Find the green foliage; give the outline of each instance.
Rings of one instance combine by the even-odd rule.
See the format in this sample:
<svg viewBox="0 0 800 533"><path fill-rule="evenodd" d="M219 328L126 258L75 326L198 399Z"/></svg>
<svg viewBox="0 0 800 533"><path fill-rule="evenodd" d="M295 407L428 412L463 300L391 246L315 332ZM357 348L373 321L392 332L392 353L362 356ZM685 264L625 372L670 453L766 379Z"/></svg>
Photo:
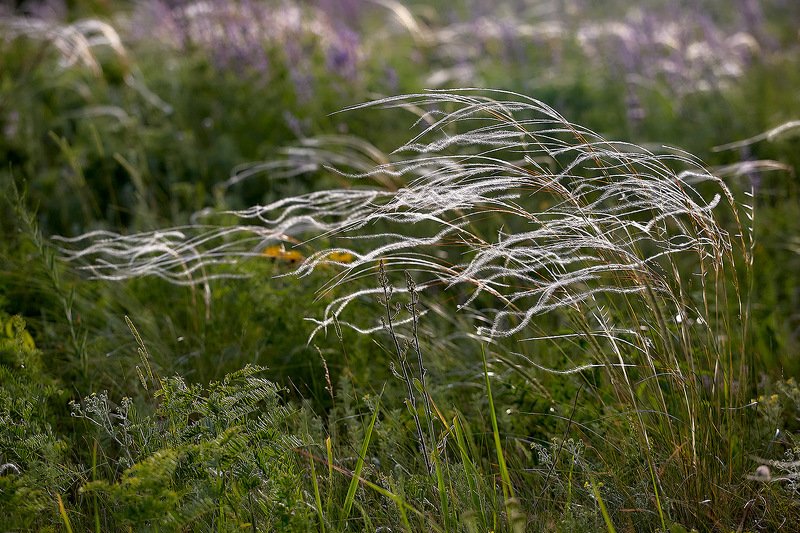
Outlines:
<svg viewBox="0 0 800 533"><path fill-rule="evenodd" d="M0 323L4 324L0 336L0 512L4 517L4 527L11 529L29 529L58 523L55 495L66 493L79 478L79 468L71 462L68 443L52 425L58 410L58 402L64 400L64 395L54 382L43 372L42 354L36 347L23 319L19 315L9 316L0 310Z"/></svg>
<svg viewBox="0 0 800 533"><path fill-rule="evenodd" d="M793 376L800 370L800 239L797 234L800 157L797 130L761 135L800 116L797 7L782 1L736 3L758 11L745 16L722 0L695 5L655 2L644 11L626 2L514 2L361 2L356 14L347 2L248 2L299 9L275 20L302 22L290 37L259 33L266 69L220 65L214 47L181 36L187 26L174 25L166 36L138 23L143 3L69 0L64 18L22 19L10 8L0 7L0 397L0 522L4 530L263 531L733 531L799 529L800 390ZM424 295L386 294L370 264L349 288L382 292L383 302L362 293L354 317L376 331L367 337L334 324L308 344L313 325L302 318L318 316L344 291L326 284L343 265L328 265L304 279L287 276L296 265L280 255L259 254L228 266L236 277L176 288L160 278L101 283L58 259L65 244L51 237L104 229L122 234L192 223L254 225L225 212L330 188L361 192L369 186L391 193L412 183L387 172L352 180L328 168L360 173L394 159L390 151L458 108L454 101L389 110L336 113L366 100L435 87L496 87L536 97L575 123L663 154L672 145L696 155L727 183L742 217L715 209L715 219L732 238L753 231L752 266L741 260L704 286L692 263L680 260L657 272L682 303L704 301L705 324L693 315L678 323L656 299L613 298L534 319L529 328L548 343L475 339L473 316L490 308L490 298L477 298L474 310L452 311L470 292L437 282ZM529 228L489 212L465 226L480 243ZM331 234L308 241L294 234L279 237L286 248L306 258L335 245ZM523 191L511 210L564 208L532 188ZM464 239L451 239L431 255L436 264L450 266L464 258ZM449 123L441 136L473 155L486 149ZM523 167L522 154L504 146L484 154ZM366 246L365 234L389 228L389 224L356 225L354 247ZM84 17L95 17L86 49L73 31ZM534 162L547 172L572 162L563 154ZM733 59L731 71L717 78L709 58ZM401 234L413 238L433 226L397 224ZM330 46L352 36L355 52ZM236 235L224 235L214 242L229 250ZM655 348L631 339L661 339ZM696 60L707 69L684 73ZM336 67L354 59L354 72ZM645 25L653 11L659 29ZM514 286L508 275L494 287ZM133 337L124 316L135 317ZM467 207L453 221L468 220ZM400 275L396 262L386 276Z"/></svg>
<svg viewBox="0 0 800 533"><path fill-rule="evenodd" d="M302 443L287 431L287 419L294 414L281 404L278 387L257 375L263 368L248 366L206 387L188 384L180 377L161 379L152 399L158 403L153 414L142 417L126 398L116 407L111 407L106 394L92 395L73 407L73 414L100 428L99 437L120 448L120 467L124 467L120 479L96 480L82 486L81 494L98 496L109 528L128 526L143 529L215 528L219 530L234 530L245 527L298 529L307 512L298 488L301 476L293 450Z"/></svg>

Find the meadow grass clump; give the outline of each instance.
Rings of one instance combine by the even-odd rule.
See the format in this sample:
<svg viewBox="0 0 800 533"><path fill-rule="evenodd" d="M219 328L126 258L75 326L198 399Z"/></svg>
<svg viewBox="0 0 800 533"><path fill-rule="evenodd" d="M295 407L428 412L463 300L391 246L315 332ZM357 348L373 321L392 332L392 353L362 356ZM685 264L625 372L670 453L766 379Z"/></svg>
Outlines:
<svg viewBox="0 0 800 533"><path fill-rule="evenodd" d="M747 433L753 366L747 355L747 274L751 261L751 234L739 221L739 206L725 184L685 153L656 154L629 143L608 141L584 127L570 123L548 105L522 95L500 91L460 90L384 98L351 109L400 107L417 110L416 134L392 154L391 160L363 173L338 172L360 186L314 192L225 214L239 223L218 225L198 223L131 236L99 231L61 240L63 257L98 279L115 280L154 275L179 285L207 285L216 279L245 275L242 264L280 242L330 243L307 256L295 270L300 277L330 266L340 270L319 292L329 300L310 337L331 328L350 328L363 334L417 323L423 313L364 313L380 295L387 301L387 293L455 302L455 307L429 305L447 315L457 310L469 316L475 329L461 333L499 352L526 376L544 376L551 381L576 379L583 391L578 411L610 422L595 429L611 447L593 447L593 456L583 461L601 470L582 472L587 489L609 524L627 517L620 509L642 509L642 519L665 529L673 520L689 526L738 515L748 455ZM531 511L547 491L553 471L543 479L525 480L545 490L537 497L529 491L522 507ZM417 440L427 455L434 431L415 416ZM363 185L375 176L390 176L395 188ZM391 272L405 271L414 282L391 286ZM638 450L634 457L607 455L616 445ZM407 398L416 414L414 380L409 372ZM401 364L408 365L395 333L391 332ZM516 498L506 471L504 498ZM380 265L383 281L377 287L369 282ZM499 437L496 442L502 471L505 467Z"/></svg>
<svg viewBox="0 0 800 533"><path fill-rule="evenodd" d="M9 530L539 531L739 531L799 529L798 494L798 358L800 343L797 172L797 12L787 1L708 1L701 7L655 1L646 11L628 2L452 2L434 9L426 2L146 0L137 3L57 1L0 10L0 230L0 523ZM511 92L456 89L418 94L423 88L499 86ZM333 112L370 98L357 112Z"/></svg>

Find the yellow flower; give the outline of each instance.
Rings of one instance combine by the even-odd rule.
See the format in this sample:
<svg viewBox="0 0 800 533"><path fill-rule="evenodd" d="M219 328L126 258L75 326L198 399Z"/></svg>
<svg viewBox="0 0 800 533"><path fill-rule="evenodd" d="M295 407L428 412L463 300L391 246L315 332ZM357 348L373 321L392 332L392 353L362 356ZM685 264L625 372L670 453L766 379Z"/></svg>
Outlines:
<svg viewBox="0 0 800 533"><path fill-rule="evenodd" d="M352 253L345 252L335 251L328 254L327 257L328 260L340 263L349 263L354 262L355 258Z"/></svg>
<svg viewBox="0 0 800 533"><path fill-rule="evenodd" d="M304 260L304 256L297 250L286 250L283 244L266 247L262 252L262 255L271 259L283 262L292 263L298 263Z"/></svg>

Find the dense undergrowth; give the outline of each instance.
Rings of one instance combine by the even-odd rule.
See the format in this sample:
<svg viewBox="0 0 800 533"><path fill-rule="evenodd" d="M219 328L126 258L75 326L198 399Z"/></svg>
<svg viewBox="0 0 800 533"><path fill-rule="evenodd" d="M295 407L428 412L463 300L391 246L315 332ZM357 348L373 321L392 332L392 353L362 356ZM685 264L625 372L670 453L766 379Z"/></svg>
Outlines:
<svg viewBox="0 0 800 533"><path fill-rule="evenodd" d="M655 1L644 9L612 1L600 11L588 2L457 2L446 7L418 2L152 2L129 5L100 2L38 3L0 12L0 187L0 530L262 531L792 531L800 527L798 342L800 333L800 241L798 237L798 9L792 2L709 2L702 8Z"/></svg>

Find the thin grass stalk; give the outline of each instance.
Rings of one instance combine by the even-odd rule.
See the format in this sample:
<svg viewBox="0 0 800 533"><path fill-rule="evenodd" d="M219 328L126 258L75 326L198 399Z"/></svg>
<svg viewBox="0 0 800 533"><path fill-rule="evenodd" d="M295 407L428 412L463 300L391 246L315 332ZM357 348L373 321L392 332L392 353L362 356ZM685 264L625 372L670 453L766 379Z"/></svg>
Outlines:
<svg viewBox="0 0 800 533"><path fill-rule="evenodd" d="M73 531L69 517L60 494L57 493L56 496L58 510L64 524L67 533L73 533Z"/></svg>
<svg viewBox="0 0 800 533"><path fill-rule="evenodd" d="M406 271L406 278L408 293L411 301L406 305L412 316L412 340L417 359L418 372L421 388L420 392L424 401L425 416L427 421L428 437L432 447L432 452L435 456L436 452L434 444L436 440L433 422L434 418L426 379L427 371L424 365L422 353L419 342L419 317L417 309L419 301L419 295L416 289L416 285L410 273Z"/></svg>
<svg viewBox="0 0 800 533"><path fill-rule="evenodd" d="M309 460L311 470L312 488L313 486L314 496L315 508L319 522L319 529L321 533L325 533L326 530L324 516L319 487L313 458Z"/></svg>
<svg viewBox="0 0 800 533"><path fill-rule="evenodd" d="M616 533L615 527L601 495L598 487L594 479L590 477L590 484L592 491L593 496L598 504L608 532L611 533Z"/></svg>
<svg viewBox="0 0 800 533"><path fill-rule="evenodd" d="M438 454L433 452L432 460L436 482L436 487L439 499L439 513L443 519L444 531L452 531L452 520L451 511L449 503L450 499L445 480L444 475L445 474L442 462Z"/></svg>
<svg viewBox="0 0 800 533"><path fill-rule="evenodd" d="M375 424L377 420L382 392L376 402L373 414L367 427L357 460L355 468L348 489L342 509L341 520L347 520L351 511L360 479L361 472L364 465L369 444Z"/></svg>
<svg viewBox="0 0 800 533"><path fill-rule="evenodd" d="M422 520L425 516L424 513L408 503L399 495L364 478L353 478L354 473L349 471L344 468L334 464L329 463L331 470L347 476L352 480L355 479L357 484L359 483L392 501L396 504L401 515L401 520L408 530L412 530L408 521L406 511L410 512ZM326 461L303 450L295 450L300 454L312 460L322 462ZM430 523L430 529L437 532L442 530L436 526Z"/></svg>
<svg viewBox="0 0 800 533"><path fill-rule="evenodd" d="M515 496L513 487L506 463L499 431L489 377L489 373L485 355L485 351L482 350L484 377L493 437L501 480L501 484L508 523L511 525L514 519L515 513L511 503Z"/></svg>
<svg viewBox="0 0 800 533"><path fill-rule="evenodd" d="M101 529L100 514L97 495L95 492L92 496L93 515L95 530L96 533L100 533ZM95 438L92 446L91 465L92 481L97 481L97 464L98 442Z"/></svg>
<svg viewBox="0 0 800 533"><path fill-rule="evenodd" d="M34 246L44 268L48 280L61 307L69 329L69 344L73 357L78 361L82 377L86 379L89 374L89 367L88 352L86 347L87 335L85 329L79 326L79 322L74 311L75 295L74 289L67 289L63 283L55 251L47 240L42 234L35 217L25 206L26 192L20 191L12 181L11 189L13 206L25 232Z"/></svg>
<svg viewBox="0 0 800 533"><path fill-rule="evenodd" d="M464 430L458 414L453 419L452 427L456 438L456 444L461 458L461 462L467 482L472 502L472 507L474 511L479 513L481 527L486 527L488 525L484 508L481 499L481 488L479 488L480 477L471 457L464 434Z"/></svg>

